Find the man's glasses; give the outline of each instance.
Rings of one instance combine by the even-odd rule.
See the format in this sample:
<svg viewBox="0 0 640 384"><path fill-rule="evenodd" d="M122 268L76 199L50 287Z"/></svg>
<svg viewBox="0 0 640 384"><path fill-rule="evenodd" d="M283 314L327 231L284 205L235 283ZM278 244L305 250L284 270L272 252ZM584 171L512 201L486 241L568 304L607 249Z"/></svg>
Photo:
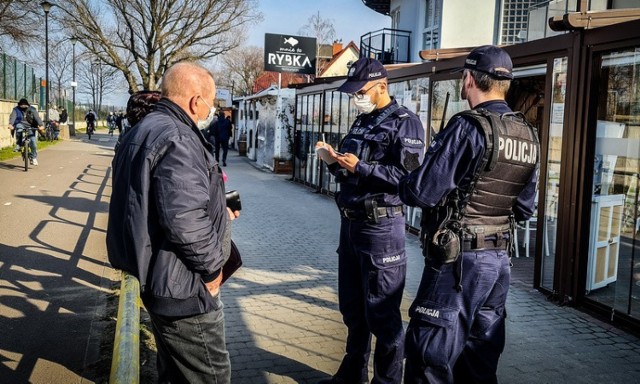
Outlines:
<svg viewBox="0 0 640 384"><path fill-rule="evenodd" d="M365 90L361 90L357 92L349 94L350 97L353 97L359 99L363 98L369 91L378 85L382 84L380 83L382 82L377 82L370 87Z"/></svg>

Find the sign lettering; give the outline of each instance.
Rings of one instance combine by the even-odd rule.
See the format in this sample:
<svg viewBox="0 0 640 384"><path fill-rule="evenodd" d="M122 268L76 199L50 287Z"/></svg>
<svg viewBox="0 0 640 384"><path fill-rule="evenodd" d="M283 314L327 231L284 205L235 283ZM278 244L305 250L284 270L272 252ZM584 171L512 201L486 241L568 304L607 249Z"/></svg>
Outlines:
<svg viewBox="0 0 640 384"><path fill-rule="evenodd" d="M264 65L265 71L298 73L303 74L315 74L316 66L316 39L307 37L286 35L270 34L265 34L265 48Z"/></svg>

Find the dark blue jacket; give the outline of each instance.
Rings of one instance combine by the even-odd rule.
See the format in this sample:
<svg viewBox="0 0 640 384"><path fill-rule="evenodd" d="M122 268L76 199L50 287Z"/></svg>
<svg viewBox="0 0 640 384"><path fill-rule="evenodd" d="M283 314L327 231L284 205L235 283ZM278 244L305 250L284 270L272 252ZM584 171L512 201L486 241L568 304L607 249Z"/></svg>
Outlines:
<svg viewBox="0 0 640 384"><path fill-rule="evenodd" d="M231 133L231 123L224 117L220 117L216 120L214 120L210 127L210 132L211 136L213 136L216 141L223 142L228 141L230 137Z"/></svg>
<svg viewBox="0 0 640 384"><path fill-rule="evenodd" d="M441 201L458 186L467 186L470 182L473 175L484 153L485 141L481 128L475 126L470 117L457 117L448 122L447 126L440 132L436 136L430 145L421 166L400 182L400 197L404 203L411 206L426 207L433 207ZM532 173L531 179L517 199L513 210L516 221L528 220L535 210L536 184L538 171ZM478 105L476 108L483 108L493 112L501 113L512 112L505 101L490 101Z"/></svg>
<svg viewBox="0 0 640 384"><path fill-rule="evenodd" d="M215 301L204 284L217 278L223 263L221 240L227 224L227 215L222 175L211 154L211 147L193 122L179 106L163 98L149 114L125 136L112 162L113 180L107 234L107 245L109 260L113 266L137 276L141 285L141 296L147 309L157 314L168 316L188 316L208 312L215 309Z"/></svg>
<svg viewBox="0 0 640 384"><path fill-rule="evenodd" d="M400 179L419 166L424 156L425 131L418 117L406 108L398 106L397 101L393 100L390 104L369 114L360 114L340 145L339 152L348 152L356 154L360 159L353 175L340 167L335 163L328 166L330 172L336 176L336 181L340 183L340 191L336 195L337 206L352 209L363 209L365 199L375 198L379 206L398 206L403 204L398 196L398 184ZM389 115L389 108L397 109ZM383 119L379 124L375 124L381 116Z"/></svg>

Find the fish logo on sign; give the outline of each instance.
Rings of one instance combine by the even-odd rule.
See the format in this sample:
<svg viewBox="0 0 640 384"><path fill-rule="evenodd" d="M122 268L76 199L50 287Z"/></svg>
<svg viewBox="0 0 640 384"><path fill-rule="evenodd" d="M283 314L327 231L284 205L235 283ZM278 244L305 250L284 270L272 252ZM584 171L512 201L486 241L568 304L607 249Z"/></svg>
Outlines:
<svg viewBox="0 0 640 384"><path fill-rule="evenodd" d="M291 45L293 47L298 44L298 40L292 37L289 37L284 39L284 43Z"/></svg>

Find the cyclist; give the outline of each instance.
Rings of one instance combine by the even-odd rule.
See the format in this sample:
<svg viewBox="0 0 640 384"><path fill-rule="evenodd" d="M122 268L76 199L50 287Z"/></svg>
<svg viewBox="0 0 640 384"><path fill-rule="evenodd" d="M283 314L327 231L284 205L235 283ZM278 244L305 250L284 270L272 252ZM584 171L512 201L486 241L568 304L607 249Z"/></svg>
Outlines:
<svg viewBox="0 0 640 384"><path fill-rule="evenodd" d="M15 151L19 151L23 139L29 140L30 152L30 163L35 166L38 166L37 155L36 135L35 131L36 129L42 134L44 134L43 123L35 107L31 106L25 97L19 100L19 101L16 107L14 107L10 115L9 122L9 128L13 134L16 133L16 147Z"/></svg>
<svg viewBox="0 0 640 384"><path fill-rule="evenodd" d="M113 112L109 112L109 114L107 118L107 123L110 135L113 135L113 131L115 130L116 124L116 117Z"/></svg>
<svg viewBox="0 0 640 384"><path fill-rule="evenodd" d="M95 126L97 118L97 117L96 113L92 110L88 110L90 111L85 115L85 120L87 124L87 132L88 134L91 129L91 132L95 131Z"/></svg>

